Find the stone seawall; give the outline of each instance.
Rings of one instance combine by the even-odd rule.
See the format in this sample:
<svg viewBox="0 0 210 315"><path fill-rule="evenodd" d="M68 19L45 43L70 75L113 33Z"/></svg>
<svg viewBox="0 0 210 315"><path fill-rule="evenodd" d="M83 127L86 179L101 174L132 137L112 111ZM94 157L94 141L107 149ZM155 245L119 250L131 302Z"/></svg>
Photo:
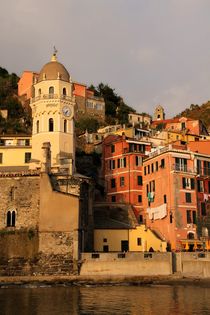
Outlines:
<svg viewBox="0 0 210 315"><path fill-rule="evenodd" d="M128 253L82 253L82 262L80 272L80 276L91 276L95 275L104 276L124 276L122 275L131 276L153 276L164 275L164 276L172 274L172 253L154 253L130 252Z"/></svg>

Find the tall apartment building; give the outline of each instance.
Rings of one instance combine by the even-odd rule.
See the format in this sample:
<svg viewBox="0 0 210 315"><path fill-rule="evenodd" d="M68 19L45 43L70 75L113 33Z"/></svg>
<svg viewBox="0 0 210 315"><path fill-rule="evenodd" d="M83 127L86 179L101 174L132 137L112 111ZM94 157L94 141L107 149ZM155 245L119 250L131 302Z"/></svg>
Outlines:
<svg viewBox="0 0 210 315"><path fill-rule="evenodd" d="M206 141L204 147L204 142L193 142L188 145L170 145L154 152L144 161L143 198L144 214L147 226L149 227L167 241L169 246L174 250L187 248L194 249L201 244L200 238L204 232L207 237L207 232L210 227L209 221L210 203L210 142Z"/></svg>
<svg viewBox="0 0 210 315"><path fill-rule="evenodd" d="M105 188L107 199L108 202L119 203L126 203L132 205L135 213L139 221L143 223L143 205L142 201L143 185L142 167L143 163L143 159L147 156L151 149L151 146L150 142L142 141L129 138L124 135L120 136L116 135L108 135L103 142L103 158L104 166Z"/></svg>

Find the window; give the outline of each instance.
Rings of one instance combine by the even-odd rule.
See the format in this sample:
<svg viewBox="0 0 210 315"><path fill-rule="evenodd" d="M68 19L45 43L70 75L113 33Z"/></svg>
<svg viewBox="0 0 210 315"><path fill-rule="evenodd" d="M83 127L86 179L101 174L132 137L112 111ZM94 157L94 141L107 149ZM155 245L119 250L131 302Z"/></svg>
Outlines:
<svg viewBox="0 0 210 315"><path fill-rule="evenodd" d="M146 175L146 165L144 168L144 175Z"/></svg>
<svg viewBox="0 0 210 315"><path fill-rule="evenodd" d="M39 133L39 120L37 120L36 125L36 132Z"/></svg>
<svg viewBox="0 0 210 315"><path fill-rule="evenodd" d="M141 238L138 237L137 240L137 245L140 246L142 245L142 241Z"/></svg>
<svg viewBox="0 0 210 315"><path fill-rule="evenodd" d="M167 203L167 196L165 194L164 196L163 200L164 198L164 203Z"/></svg>
<svg viewBox="0 0 210 315"><path fill-rule="evenodd" d="M163 168L165 168L165 159L161 159L161 163L160 167Z"/></svg>
<svg viewBox="0 0 210 315"><path fill-rule="evenodd" d="M117 160L117 164L118 168L121 168L126 167L126 157L122 158L121 158Z"/></svg>
<svg viewBox="0 0 210 315"><path fill-rule="evenodd" d="M52 132L54 131L54 122L52 118L50 118L49 121L49 131Z"/></svg>
<svg viewBox="0 0 210 315"><path fill-rule="evenodd" d="M31 140L27 139L25 141L25 146L30 146L30 141Z"/></svg>
<svg viewBox="0 0 210 315"><path fill-rule="evenodd" d="M138 185L142 185L143 180L142 182L142 176L137 176L137 181Z"/></svg>
<svg viewBox="0 0 210 315"><path fill-rule="evenodd" d="M125 184L125 178L124 177L120 177L120 186L124 186Z"/></svg>
<svg viewBox="0 0 210 315"><path fill-rule="evenodd" d="M149 191L151 192L155 192L155 180L151 181L149 183Z"/></svg>
<svg viewBox="0 0 210 315"><path fill-rule="evenodd" d="M64 133L68 132L67 131L67 120L64 120Z"/></svg>
<svg viewBox="0 0 210 315"><path fill-rule="evenodd" d="M185 193L185 197L186 203L191 203L191 193Z"/></svg>
<svg viewBox="0 0 210 315"><path fill-rule="evenodd" d="M201 214L202 216L206 216L206 204L203 202L201 202Z"/></svg>
<svg viewBox="0 0 210 315"><path fill-rule="evenodd" d="M112 196L111 198L111 202L116 202L116 196Z"/></svg>
<svg viewBox="0 0 210 315"><path fill-rule="evenodd" d="M3 162L3 153L0 153L0 164L4 163Z"/></svg>
<svg viewBox="0 0 210 315"><path fill-rule="evenodd" d="M111 188L115 188L116 187L116 183L115 179L111 179Z"/></svg>
<svg viewBox="0 0 210 315"><path fill-rule="evenodd" d="M148 165L148 174L150 174L150 165Z"/></svg>
<svg viewBox="0 0 210 315"><path fill-rule="evenodd" d="M192 214L193 224L196 224L197 222L197 218L195 209L194 211L193 209Z"/></svg>
<svg viewBox="0 0 210 315"><path fill-rule="evenodd" d="M190 189L194 189L195 187L195 183L193 178L184 178L183 176L182 181L182 185L183 189L187 188Z"/></svg>
<svg viewBox="0 0 210 315"><path fill-rule="evenodd" d="M6 226L9 227L15 227L16 219L16 213L13 209L13 211L8 211L7 213L7 217Z"/></svg>
<svg viewBox="0 0 210 315"><path fill-rule="evenodd" d="M138 195L138 202L141 203L142 203L142 195Z"/></svg>
<svg viewBox="0 0 210 315"><path fill-rule="evenodd" d="M39 97L41 94L41 89L39 89L38 91Z"/></svg>
<svg viewBox="0 0 210 315"><path fill-rule="evenodd" d="M187 210L186 212L187 218L187 222L188 224L192 223L191 212L191 210Z"/></svg>
<svg viewBox="0 0 210 315"><path fill-rule="evenodd" d="M142 164L143 158L141 156L137 156L135 157L136 165L137 166L142 166Z"/></svg>
<svg viewBox="0 0 210 315"><path fill-rule="evenodd" d="M204 175L210 175L210 162L206 161L204 161Z"/></svg>
<svg viewBox="0 0 210 315"><path fill-rule="evenodd" d="M31 152L25 152L25 163L29 163L31 159Z"/></svg>
<svg viewBox="0 0 210 315"><path fill-rule="evenodd" d="M202 180L198 180L197 184L198 190L198 192L204 192L204 184Z"/></svg>
<svg viewBox="0 0 210 315"><path fill-rule="evenodd" d="M187 159L181 158L175 158L175 170L180 171L187 171Z"/></svg>
<svg viewBox="0 0 210 315"><path fill-rule="evenodd" d="M143 223L143 215L139 215L139 223Z"/></svg>
<svg viewBox="0 0 210 315"><path fill-rule="evenodd" d="M197 173L200 174L201 174L201 161L199 160L197 160Z"/></svg>
<svg viewBox="0 0 210 315"><path fill-rule="evenodd" d="M67 93L66 92L66 88L64 86L63 90L63 94L65 97Z"/></svg>
<svg viewBox="0 0 210 315"><path fill-rule="evenodd" d="M52 86L50 87L49 88L49 94L52 95L54 94L54 87Z"/></svg>
<svg viewBox="0 0 210 315"><path fill-rule="evenodd" d="M107 238L104 238L103 241L105 244L107 242Z"/></svg>
<svg viewBox="0 0 210 315"><path fill-rule="evenodd" d="M151 167L151 171L153 174L154 170L154 164L152 162Z"/></svg>
<svg viewBox="0 0 210 315"><path fill-rule="evenodd" d="M111 145L111 153L114 153L115 151L115 145Z"/></svg>
<svg viewBox="0 0 210 315"><path fill-rule="evenodd" d="M115 169L115 160L111 160L109 161L110 165L110 170Z"/></svg>
<svg viewBox="0 0 210 315"><path fill-rule="evenodd" d="M156 171L158 171L158 161L156 161Z"/></svg>
<svg viewBox="0 0 210 315"><path fill-rule="evenodd" d="M210 195L210 181L208 181L208 192Z"/></svg>
<svg viewBox="0 0 210 315"><path fill-rule="evenodd" d="M184 130L186 128L185 123L186 122L182 122L181 125L181 129Z"/></svg>
<svg viewBox="0 0 210 315"><path fill-rule="evenodd" d="M170 223L173 223L173 215L174 214L170 213Z"/></svg>

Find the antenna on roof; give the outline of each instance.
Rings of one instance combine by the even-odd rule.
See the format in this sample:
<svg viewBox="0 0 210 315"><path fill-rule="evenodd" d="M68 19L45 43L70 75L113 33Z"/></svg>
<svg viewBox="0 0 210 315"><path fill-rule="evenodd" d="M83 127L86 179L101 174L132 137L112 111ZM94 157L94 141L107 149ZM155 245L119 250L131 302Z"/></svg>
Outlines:
<svg viewBox="0 0 210 315"><path fill-rule="evenodd" d="M56 56L58 51L55 46L53 46L54 52L55 57Z"/></svg>

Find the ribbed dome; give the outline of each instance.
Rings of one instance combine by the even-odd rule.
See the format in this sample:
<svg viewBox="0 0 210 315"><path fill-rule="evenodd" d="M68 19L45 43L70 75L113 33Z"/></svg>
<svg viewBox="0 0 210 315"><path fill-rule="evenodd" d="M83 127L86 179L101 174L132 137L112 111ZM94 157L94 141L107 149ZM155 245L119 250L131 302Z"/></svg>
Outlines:
<svg viewBox="0 0 210 315"><path fill-rule="evenodd" d="M56 56L54 54L50 62L44 65L40 72L38 79L38 82L45 80L52 80L59 79L63 81L69 81L70 77L70 76L67 70L66 69L61 63L57 62Z"/></svg>

